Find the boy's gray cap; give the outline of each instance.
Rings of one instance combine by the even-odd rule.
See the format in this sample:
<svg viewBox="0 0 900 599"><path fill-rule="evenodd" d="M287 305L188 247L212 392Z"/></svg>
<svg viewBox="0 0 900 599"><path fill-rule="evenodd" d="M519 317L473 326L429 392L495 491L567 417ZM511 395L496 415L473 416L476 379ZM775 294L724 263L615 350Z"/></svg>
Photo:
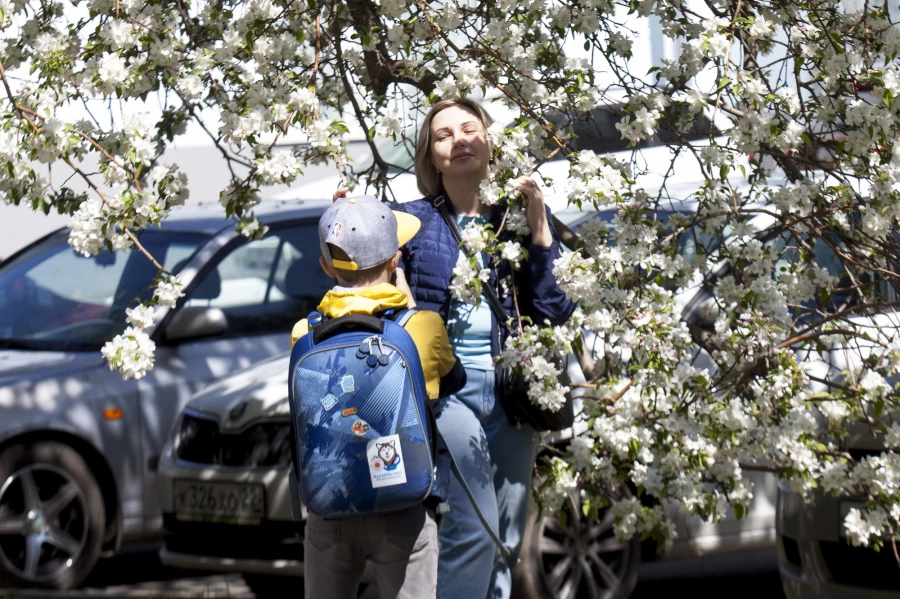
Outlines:
<svg viewBox="0 0 900 599"><path fill-rule="evenodd" d="M334 268L353 271L371 268L383 264L392 258L400 247L410 240L418 231L421 222L415 217L405 213L392 211L389 205L368 194L359 197L338 199L330 206L320 219L318 229L321 252L327 263ZM338 247L348 255L349 261L332 258L328 244Z"/></svg>

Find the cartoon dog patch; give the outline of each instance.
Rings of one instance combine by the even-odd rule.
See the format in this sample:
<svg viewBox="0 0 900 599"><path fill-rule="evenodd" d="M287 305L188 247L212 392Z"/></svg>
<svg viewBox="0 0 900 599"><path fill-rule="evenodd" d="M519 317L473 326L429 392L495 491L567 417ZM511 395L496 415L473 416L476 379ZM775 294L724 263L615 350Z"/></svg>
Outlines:
<svg viewBox="0 0 900 599"><path fill-rule="evenodd" d="M403 484L407 482L402 456L402 450L399 435L396 434L371 440L367 444L367 454L371 481L374 488Z"/></svg>
<svg viewBox="0 0 900 599"><path fill-rule="evenodd" d="M392 471L397 469L401 459L395 447L395 442L393 440L387 443L376 443L377 451L379 457L383 462L383 468L387 471Z"/></svg>

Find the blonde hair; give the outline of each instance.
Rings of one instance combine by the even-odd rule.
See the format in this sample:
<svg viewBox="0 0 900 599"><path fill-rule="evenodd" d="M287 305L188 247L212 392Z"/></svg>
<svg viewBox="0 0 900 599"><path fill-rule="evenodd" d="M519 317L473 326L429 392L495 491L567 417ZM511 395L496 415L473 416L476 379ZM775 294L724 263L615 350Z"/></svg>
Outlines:
<svg viewBox="0 0 900 599"><path fill-rule="evenodd" d="M433 196L439 194L442 186L441 175L433 163L431 125L436 114L450 107L457 106L470 112L477 117L486 131L492 122L485 110L475 101L464 98L462 99L447 99L441 100L434 104L422 123L417 142L414 163L415 173L419 191L426 196Z"/></svg>

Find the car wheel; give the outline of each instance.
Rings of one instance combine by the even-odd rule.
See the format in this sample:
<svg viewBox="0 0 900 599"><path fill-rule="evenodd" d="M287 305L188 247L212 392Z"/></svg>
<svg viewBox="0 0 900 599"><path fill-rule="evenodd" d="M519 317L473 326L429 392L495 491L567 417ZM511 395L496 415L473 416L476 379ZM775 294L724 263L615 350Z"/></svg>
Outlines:
<svg viewBox="0 0 900 599"><path fill-rule="evenodd" d="M243 577L247 585L255 595L256 599L272 599L290 596L295 597L302 597L304 588L304 579L299 576L284 576L244 573Z"/></svg>
<svg viewBox="0 0 900 599"><path fill-rule="evenodd" d="M99 486L84 459L72 448L55 441L10 446L0 453L0 580L14 586L64 590L77 587L93 568L100 554L104 524L104 502Z"/></svg>
<svg viewBox="0 0 900 599"><path fill-rule="evenodd" d="M554 515L541 518L530 518L525 530L520 561L515 570L513 596L524 599L625 599L630 596L636 584L641 551L640 539L636 536L625 543L618 542L613 532L613 515L607 510L600 511L599 520L583 516L581 507L580 494L576 488L563 506L564 520Z"/></svg>

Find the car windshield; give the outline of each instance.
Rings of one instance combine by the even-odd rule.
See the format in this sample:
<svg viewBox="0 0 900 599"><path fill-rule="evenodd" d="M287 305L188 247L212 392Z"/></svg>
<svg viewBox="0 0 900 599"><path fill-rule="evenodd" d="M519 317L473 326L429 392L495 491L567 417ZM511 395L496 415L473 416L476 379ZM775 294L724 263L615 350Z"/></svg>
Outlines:
<svg viewBox="0 0 900 599"><path fill-rule="evenodd" d="M87 258L76 253L67 243L68 232L62 231L50 236L0 266L0 348L36 349L62 351L97 351L108 339L125 329L126 309L151 298L156 269L137 249L110 253L106 250L98 256ZM177 271L208 237L200 234L145 231L140 235L140 242L148 252L168 270Z"/></svg>

